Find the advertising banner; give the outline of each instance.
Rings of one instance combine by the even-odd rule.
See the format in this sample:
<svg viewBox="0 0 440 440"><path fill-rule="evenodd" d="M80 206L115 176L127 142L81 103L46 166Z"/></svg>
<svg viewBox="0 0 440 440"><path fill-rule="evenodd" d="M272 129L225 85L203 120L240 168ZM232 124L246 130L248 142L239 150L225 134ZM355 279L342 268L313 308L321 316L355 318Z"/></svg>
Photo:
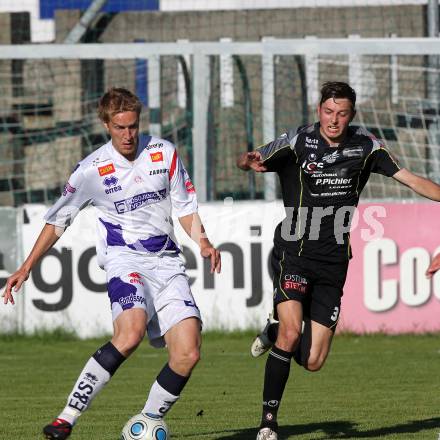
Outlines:
<svg viewBox="0 0 440 440"><path fill-rule="evenodd" d="M358 210L358 223L351 235L351 239L354 257L351 262L343 299L339 329L360 333L366 332L411 333L440 331L440 272L431 279L426 278L425 272L433 256L440 252L440 206L434 203L388 203L386 204L362 204Z"/></svg>
<svg viewBox="0 0 440 440"><path fill-rule="evenodd" d="M391 333L440 331L440 272L429 281L424 274L434 254L440 251L440 237L438 225L440 216L438 203L383 203L379 204L362 204L354 214L351 237L354 257L351 261L343 299L338 329L357 333L382 331ZM210 239L222 252L223 269L221 274L210 274L209 263L200 256L197 245L188 238L175 218L176 235L182 249L192 290L203 317L205 329L245 329L262 327L272 306L272 285L269 261L272 245L273 232L277 224L284 216L284 208L280 202L235 202L231 201L202 204L199 209ZM112 332L110 305L107 297L105 273L96 263L94 208L85 208L53 248L35 267L27 283L23 297L17 297L17 305L23 308L21 327L26 331L61 327L77 332L80 337L90 337ZM22 227L23 255L29 253L42 226L46 207L39 205L26 205L27 222Z"/></svg>

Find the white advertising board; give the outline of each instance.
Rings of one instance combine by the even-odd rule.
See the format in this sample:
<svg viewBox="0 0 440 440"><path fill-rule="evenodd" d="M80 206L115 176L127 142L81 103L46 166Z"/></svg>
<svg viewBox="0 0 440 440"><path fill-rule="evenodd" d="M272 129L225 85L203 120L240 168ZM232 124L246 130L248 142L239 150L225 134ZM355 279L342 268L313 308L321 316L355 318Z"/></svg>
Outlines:
<svg viewBox="0 0 440 440"><path fill-rule="evenodd" d="M366 204L360 205L352 226L351 241L354 253L350 266L342 300L342 312L337 329L359 333L383 331L392 333L440 332L440 271L429 281L425 276L425 271L433 257L440 251L440 239L437 234L440 207L435 203L396 203ZM203 317L205 329L218 329L225 330L259 328L263 324L272 308L272 285L269 260L275 226L284 216L284 208L280 202L234 202L227 203L217 202L202 204L199 209L209 237L222 253L222 273L213 275L209 270L209 262L200 256L197 245L188 238L175 219L177 238L182 249L192 290ZM96 263L94 207L81 212L53 248L35 267L22 292L16 295L16 306L0 307L0 331L51 329L61 327L75 332L81 337L98 336L112 332L111 312L107 295L105 273ZM47 208L41 205L27 205L27 221L10 234L19 245L23 242L23 256L29 253L43 225L43 216ZM13 269L9 258L8 266L3 271L3 280ZM3 243L2 254L22 254L5 248ZM413 227L422 224L423 228Z"/></svg>
<svg viewBox="0 0 440 440"><path fill-rule="evenodd" d="M257 328L264 322L271 305L271 282L268 265L272 244L273 229L283 216L283 207L279 202L257 204L244 202L231 204L217 203L206 204L200 207L200 213L211 241L222 251L223 269L221 274L211 274L206 260L200 256L197 245L185 234L176 220L176 235L182 248L193 293L202 314L205 329L238 329ZM50 329L61 327L75 331L80 337L89 337L111 332L111 315L106 288L105 272L98 267L94 247L94 217L93 208L88 208L79 214L73 223L61 237L53 248L35 267L25 287L24 297L17 302L24 301L24 317L23 328L27 333L40 328ZM25 256L29 253L36 238L43 225L43 218L46 208L40 205L30 205L26 207L29 223L23 226L23 249Z"/></svg>

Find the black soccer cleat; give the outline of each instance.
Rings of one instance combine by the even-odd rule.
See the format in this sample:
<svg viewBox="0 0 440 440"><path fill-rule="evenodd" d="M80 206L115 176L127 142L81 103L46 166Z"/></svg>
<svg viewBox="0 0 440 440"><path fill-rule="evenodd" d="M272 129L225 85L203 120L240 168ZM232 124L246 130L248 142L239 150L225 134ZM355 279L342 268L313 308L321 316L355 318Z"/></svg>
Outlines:
<svg viewBox="0 0 440 440"><path fill-rule="evenodd" d="M62 419L58 418L48 425L43 428L43 432L46 439L53 440L62 440L67 439L70 435L72 431L72 425L68 422Z"/></svg>

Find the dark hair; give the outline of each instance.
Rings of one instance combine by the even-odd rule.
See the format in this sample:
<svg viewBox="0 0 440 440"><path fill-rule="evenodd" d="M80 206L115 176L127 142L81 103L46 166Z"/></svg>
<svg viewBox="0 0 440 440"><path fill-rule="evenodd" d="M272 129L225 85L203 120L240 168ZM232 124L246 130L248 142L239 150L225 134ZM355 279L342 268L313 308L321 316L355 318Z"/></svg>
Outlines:
<svg viewBox="0 0 440 440"><path fill-rule="evenodd" d="M98 115L101 121L107 123L113 115L123 112L132 111L136 112L139 115L142 109L142 104L137 96L125 88L111 88L100 98L98 106Z"/></svg>
<svg viewBox="0 0 440 440"><path fill-rule="evenodd" d="M355 110L356 98L356 93L354 89L344 82L338 82L327 82L322 85L321 92L321 96L320 105L330 98L336 99L339 98L345 98L351 101L353 111Z"/></svg>

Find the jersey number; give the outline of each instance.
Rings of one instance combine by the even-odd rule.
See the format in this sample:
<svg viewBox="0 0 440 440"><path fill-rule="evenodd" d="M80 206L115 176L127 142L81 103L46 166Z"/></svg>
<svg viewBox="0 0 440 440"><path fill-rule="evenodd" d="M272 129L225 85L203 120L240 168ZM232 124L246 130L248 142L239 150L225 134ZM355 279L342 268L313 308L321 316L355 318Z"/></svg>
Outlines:
<svg viewBox="0 0 440 440"><path fill-rule="evenodd" d="M336 322L338 318L339 312L339 308L340 307L336 306L334 307L334 311L331 317L329 318L333 321Z"/></svg>

